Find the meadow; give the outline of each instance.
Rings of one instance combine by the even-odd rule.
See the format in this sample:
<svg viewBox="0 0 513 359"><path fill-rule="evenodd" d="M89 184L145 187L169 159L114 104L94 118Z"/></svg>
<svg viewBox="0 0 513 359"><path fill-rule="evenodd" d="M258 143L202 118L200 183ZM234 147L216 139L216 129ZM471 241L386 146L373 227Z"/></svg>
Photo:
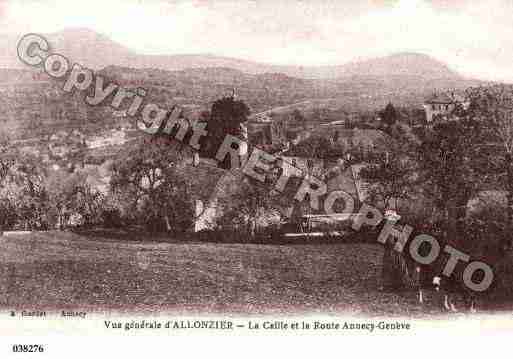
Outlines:
<svg viewBox="0 0 513 359"><path fill-rule="evenodd" d="M277 245L200 243L172 241L148 242L148 238L132 238L128 241L118 237L84 236L73 232L33 232L32 233L0 237L0 303L5 309L48 310L73 310L134 312L267 314L278 313L347 313L353 315L413 316L441 311L434 301L419 305L414 292L383 292L378 289L381 270L382 249L379 245L358 243Z"/></svg>

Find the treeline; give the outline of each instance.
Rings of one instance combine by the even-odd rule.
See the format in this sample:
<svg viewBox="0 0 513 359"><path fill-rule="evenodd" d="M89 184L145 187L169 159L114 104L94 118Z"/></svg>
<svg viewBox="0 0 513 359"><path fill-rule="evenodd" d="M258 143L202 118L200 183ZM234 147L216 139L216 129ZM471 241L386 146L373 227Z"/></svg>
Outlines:
<svg viewBox="0 0 513 359"><path fill-rule="evenodd" d="M401 223L430 234L443 243L447 243L476 259L486 262L495 269L496 283L501 295L512 296L511 275L512 268L508 254L512 248L513 208L513 87L498 86L467 89L468 105L457 105L450 117L435 121L427 126L413 139L397 129L397 112L390 105L383 112L389 130L388 135L387 151L381 154L373 153L363 159L367 165L360 173L360 177L369 183L369 199L384 209L394 210L402 216ZM384 263L385 268L391 264Z"/></svg>
<svg viewBox="0 0 513 359"><path fill-rule="evenodd" d="M53 170L44 168L36 155L24 153L4 142L1 148L0 166L2 170L0 174L1 185L0 190L0 221L1 229L5 230L10 229L41 230L53 228L62 228L70 223L77 222L79 217L83 223L97 223L103 199L101 194L94 189L87 183L85 174L79 173L70 173L66 170Z"/></svg>
<svg viewBox="0 0 513 359"><path fill-rule="evenodd" d="M163 133L153 136L143 136L123 148L114 158L96 166L90 166L79 160L77 164L56 162L51 166L44 164L40 154L26 151L16 145L5 136L0 139L0 230L35 230L62 229L67 227L120 226L140 226L152 231L182 232L192 227L194 201L190 183L197 179L187 178L186 166L192 165L193 153L191 149ZM213 158L225 135L229 134L246 138L242 124L248 120L249 108L242 102L229 96L215 102L210 112L203 113L200 121L205 121L210 134L202 140L202 155ZM224 168L229 168L231 164L227 161L219 165ZM66 162L74 162L74 158L68 158Z"/></svg>

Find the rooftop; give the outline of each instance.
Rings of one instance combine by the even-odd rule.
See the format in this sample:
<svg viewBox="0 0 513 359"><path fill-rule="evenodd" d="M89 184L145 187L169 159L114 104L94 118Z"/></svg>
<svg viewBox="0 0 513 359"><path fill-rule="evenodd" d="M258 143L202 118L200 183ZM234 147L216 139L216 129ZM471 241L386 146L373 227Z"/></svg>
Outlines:
<svg viewBox="0 0 513 359"><path fill-rule="evenodd" d="M453 92L446 92L434 93L429 97L426 99L425 103L430 104L446 104L461 103L465 102L465 97L463 94L452 91Z"/></svg>

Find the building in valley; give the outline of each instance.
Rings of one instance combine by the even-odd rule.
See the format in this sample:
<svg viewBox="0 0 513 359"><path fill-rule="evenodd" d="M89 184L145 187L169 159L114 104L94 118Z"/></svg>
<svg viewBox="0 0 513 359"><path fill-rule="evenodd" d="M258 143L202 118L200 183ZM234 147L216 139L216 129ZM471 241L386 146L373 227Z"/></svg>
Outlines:
<svg viewBox="0 0 513 359"><path fill-rule="evenodd" d="M455 108L459 105L463 106L465 109L469 105L468 101L462 96L453 92L447 93L444 92L440 93L435 93L431 96L425 101L423 106L425 110L426 114L426 119L428 123L431 123L438 120L446 120L450 118Z"/></svg>

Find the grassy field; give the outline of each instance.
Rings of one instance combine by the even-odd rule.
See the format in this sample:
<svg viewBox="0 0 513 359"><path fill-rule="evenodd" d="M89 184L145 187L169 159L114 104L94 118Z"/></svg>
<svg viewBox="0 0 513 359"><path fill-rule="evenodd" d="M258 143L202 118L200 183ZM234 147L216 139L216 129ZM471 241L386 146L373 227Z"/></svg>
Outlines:
<svg viewBox="0 0 513 359"><path fill-rule="evenodd" d="M164 243L122 240L102 237L87 237L67 232L48 232L5 237L0 237L0 301L3 308L62 310L69 309L132 311L162 311L178 313L305 313L347 313L369 315L415 315L428 312L440 312L434 303L422 306L416 303L414 292L388 293L378 291L381 266L382 249L377 245L367 244L291 245L284 246L272 245L193 243Z"/></svg>

